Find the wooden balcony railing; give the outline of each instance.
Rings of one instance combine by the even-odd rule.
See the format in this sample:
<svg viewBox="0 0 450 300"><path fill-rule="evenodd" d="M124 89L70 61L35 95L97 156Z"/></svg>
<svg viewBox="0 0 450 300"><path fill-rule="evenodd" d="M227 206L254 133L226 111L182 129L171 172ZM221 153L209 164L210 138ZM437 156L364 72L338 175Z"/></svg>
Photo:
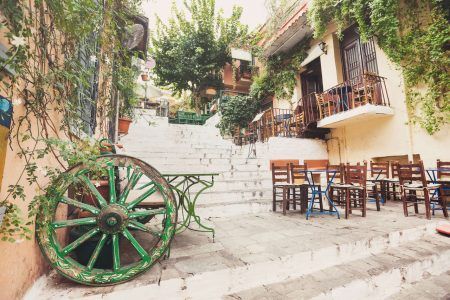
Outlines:
<svg viewBox="0 0 450 300"><path fill-rule="evenodd" d="M316 131L319 135L324 133L316 127L316 123L324 118L368 104L377 105L390 106L389 98L387 92L385 82L385 78L374 74L365 74L358 80L345 82L335 86L321 93L311 93L299 99L296 110L272 108L268 109L259 115L254 122L250 123L244 134L239 130L238 136L242 143L258 141L265 141L269 138L278 136L289 137L303 137L306 131Z"/></svg>
<svg viewBox="0 0 450 300"><path fill-rule="evenodd" d="M238 144L252 143L256 141L260 141L262 142L266 141L271 137L298 137L301 131L303 120L299 114L296 114L294 110L288 109L270 108L259 114L255 121L251 122L244 131L237 129L233 135L233 139L237 145Z"/></svg>
<svg viewBox="0 0 450 300"><path fill-rule="evenodd" d="M352 81L346 81L327 90L320 94L316 94L316 99L319 113L318 120L368 104L377 105L390 106L390 103L385 83L385 78L374 74L365 73L362 77Z"/></svg>

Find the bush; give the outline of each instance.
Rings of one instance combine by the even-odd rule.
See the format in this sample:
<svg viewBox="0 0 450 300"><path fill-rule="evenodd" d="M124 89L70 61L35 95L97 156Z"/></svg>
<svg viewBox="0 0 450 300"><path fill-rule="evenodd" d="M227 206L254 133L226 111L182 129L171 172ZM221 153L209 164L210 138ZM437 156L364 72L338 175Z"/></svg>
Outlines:
<svg viewBox="0 0 450 300"><path fill-rule="evenodd" d="M220 108L221 116L221 120L217 127L220 129L222 135L228 134L232 134L236 127L245 128L247 127L257 113L259 108L259 102L253 98L249 96L224 96L221 101L222 102Z"/></svg>

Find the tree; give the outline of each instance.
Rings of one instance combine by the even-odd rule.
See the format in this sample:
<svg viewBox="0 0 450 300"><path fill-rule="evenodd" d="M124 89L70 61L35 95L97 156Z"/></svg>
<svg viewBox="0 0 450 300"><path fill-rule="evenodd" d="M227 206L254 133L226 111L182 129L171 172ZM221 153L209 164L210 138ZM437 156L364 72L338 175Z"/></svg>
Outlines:
<svg viewBox="0 0 450 300"><path fill-rule="evenodd" d="M220 88L222 83L221 71L227 62L231 63L230 46L242 40L247 35L247 26L241 24L240 19L243 8L234 6L230 18L223 17L222 12L215 9L215 0L192 0L184 2L185 10L179 10L174 3L172 11L172 17L167 24L163 24L158 18L156 32L152 37L151 54L156 62L155 72L157 85L171 88L175 93L190 92L194 104L197 109L201 108L202 93L209 87Z"/></svg>

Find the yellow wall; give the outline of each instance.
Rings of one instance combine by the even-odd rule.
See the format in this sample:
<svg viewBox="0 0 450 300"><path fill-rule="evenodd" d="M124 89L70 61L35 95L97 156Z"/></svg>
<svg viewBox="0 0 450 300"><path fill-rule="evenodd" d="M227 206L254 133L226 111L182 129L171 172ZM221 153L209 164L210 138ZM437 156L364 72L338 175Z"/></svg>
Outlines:
<svg viewBox="0 0 450 300"><path fill-rule="evenodd" d="M450 126L446 126L438 133L432 136L429 135L417 125L409 124L409 120L405 100L403 79L400 69L394 65L377 45L376 51L379 75L386 77L386 84L391 106L395 111L394 115L375 119L365 120L342 127L331 130L331 139L327 141L330 159L331 163L348 162L357 162L378 157L408 155L411 160L413 154L419 154L426 167L434 167L438 158L445 161L450 161ZM322 40L326 42L328 52L320 57L323 81L323 86L325 90L343 81L342 69L338 39L333 33L335 27L329 26L327 35ZM311 47L317 47L318 41L312 41Z"/></svg>
<svg viewBox="0 0 450 300"><path fill-rule="evenodd" d="M24 240L20 240L14 243L0 241L0 300L8 300L21 299L26 290L34 283L36 279L49 269L45 261L33 236L30 241ZM26 196L25 201L15 200L10 197L7 199L16 205L20 208L25 219L28 213L27 206L36 194L38 189L35 185L30 186L26 180L26 175L21 176L25 165L23 159L19 158L17 154L19 150L14 138L12 144L6 148L6 157L3 162L5 165L3 176L3 180L0 184L0 199L3 200L8 196L7 191L9 186L17 184L24 186L24 192ZM59 166L55 159L50 156L36 161L38 168L46 166L53 167ZM55 112L52 107L48 107L49 117L56 128L60 128L62 116ZM19 118L24 115L25 111L24 103L13 107L14 111L13 118L17 127ZM41 186L46 186L47 179L43 174L37 173L38 177L38 181ZM21 143L21 146L33 148L35 143L30 140L25 143ZM105 118L98 121L98 128L105 128ZM4 34L0 32L0 43L7 45ZM2 86L0 84L0 93L4 96L8 96L7 92L2 90ZM109 79L103 77L104 81L100 80L100 86ZM19 95L18 91L14 91L14 95ZM31 123L36 124L35 120L31 119ZM65 134L61 134L60 138L64 138ZM42 148L42 144L36 148ZM26 133L24 128L21 132Z"/></svg>
<svg viewBox="0 0 450 300"><path fill-rule="evenodd" d="M45 263L34 237L29 241L25 240L14 243L0 241L0 299L20 299L23 294L34 281L48 268ZM13 143L13 152L8 146L6 155L4 176L2 184L0 188L0 199L6 199L8 186L16 183L24 167L24 161L17 156L17 144ZM24 186L27 197L25 201L8 199L18 205L25 217L27 213L27 205L36 193L35 186L30 186L26 181L25 175L18 183ZM19 117L24 111L24 105L19 106L15 106L14 119L17 121ZM38 166L51 165L55 165L55 161L47 161L43 159L38 162ZM45 178L39 173L40 177L39 182L45 185ZM54 114L54 121L59 119ZM32 143L28 143L28 146L33 147Z"/></svg>

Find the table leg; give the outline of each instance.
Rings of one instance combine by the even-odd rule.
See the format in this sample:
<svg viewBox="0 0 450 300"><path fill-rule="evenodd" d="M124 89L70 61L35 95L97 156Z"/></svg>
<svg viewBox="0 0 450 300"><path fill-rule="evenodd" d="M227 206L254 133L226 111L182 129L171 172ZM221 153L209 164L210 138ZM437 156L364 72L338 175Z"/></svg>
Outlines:
<svg viewBox="0 0 450 300"><path fill-rule="evenodd" d="M177 233L184 231L187 228L191 230L203 232L211 232L214 240L215 234L215 230L212 228L205 225L201 222L201 218L196 213L196 202L199 197L204 191L213 186L213 183L209 183L202 180L197 180L188 185L185 191L182 195L182 199L179 200L183 202L182 207L185 211L187 215L182 223L180 228L177 231ZM189 190L191 187L199 183L205 186L199 190L195 195L193 199L191 198ZM201 229L195 229L190 227L191 220L194 220Z"/></svg>
<svg viewBox="0 0 450 300"><path fill-rule="evenodd" d="M384 205L386 203L387 195L386 181L382 180L380 186L381 184L381 192L380 196L381 194L382 205Z"/></svg>

